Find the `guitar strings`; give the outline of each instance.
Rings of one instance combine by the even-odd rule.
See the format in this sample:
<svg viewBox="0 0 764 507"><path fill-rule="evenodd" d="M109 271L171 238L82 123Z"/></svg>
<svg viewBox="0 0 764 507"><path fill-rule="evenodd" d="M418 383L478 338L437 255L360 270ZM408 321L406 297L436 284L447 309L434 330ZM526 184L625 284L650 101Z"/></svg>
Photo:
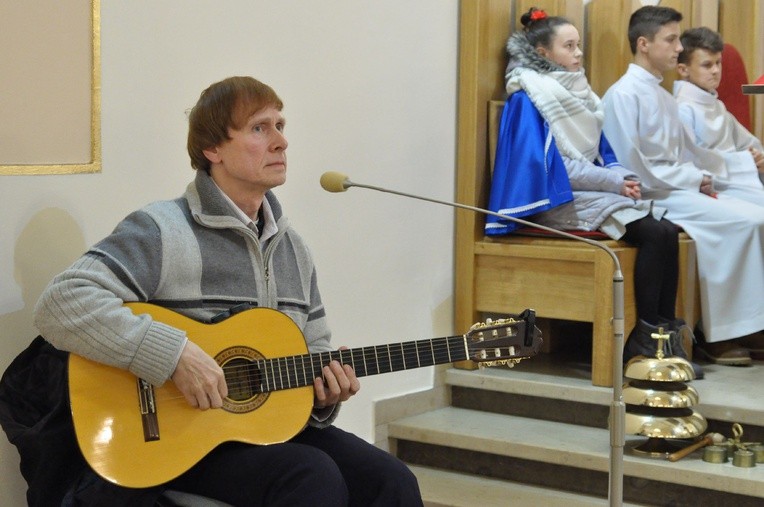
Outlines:
<svg viewBox="0 0 764 507"><path fill-rule="evenodd" d="M433 339L381 345L271 358L256 358L237 357L222 366L229 391L227 398L239 401L245 401L257 396L290 389L312 386L316 379L323 379L322 369L335 359L351 366L359 377L436 365L470 358L467 354L468 343L465 335L458 335ZM157 401L169 401L185 398L181 396L171 396L161 393L154 396ZM408 366L407 359L416 359L416 363ZM232 394L240 398L231 398ZM369 364L375 367L369 369ZM233 371L235 375L228 375Z"/></svg>
<svg viewBox="0 0 764 507"><path fill-rule="evenodd" d="M352 366L359 376L370 376L368 363L373 363L376 367L376 373L380 374L441 364L467 358L464 351L465 341L463 335L396 344L371 346L358 348L280 357L255 359L237 358L244 362L235 364L223 364L222 369L228 374L234 371L234 375L226 375L226 383L229 389L229 394L245 392L249 398L259 395L295 388L312 386L315 380L324 376L318 374L331 360L349 360L343 363ZM155 394L156 401L167 401L185 399L181 396L173 396L166 394ZM415 364L407 368L406 357L417 360ZM423 355L431 360L422 364ZM420 351L422 346L429 347L427 351ZM384 371L380 371L385 364L389 367ZM380 360L379 355L384 355L386 360ZM272 373L265 372L270 365ZM355 367L356 360L363 363ZM264 384L267 388L261 389ZM362 365L363 370L358 371Z"/></svg>
<svg viewBox="0 0 764 507"><path fill-rule="evenodd" d="M292 356L251 360L243 358L244 364L223 365L223 371L236 372L227 381L228 388L251 389L253 385L267 385L266 389L253 389L259 392L265 392L311 385L315 378L322 378L321 370L331 361L338 360L353 367L358 376L379 374L440 364L466 359L464 336L454 336L399 344L383 345Z"/></svg>
<svg viewBox="0 0 764 507"><path fill-rule="evenodd" d="M252 359L243 357L235 358L222 366L225 374L230 397L232 393L247 393L250 397L275 391L312 386L316 378L323 378L322 369L334 360L341 360L355 369L357 376L364 376L418 368L466 359L464 335L432 339L331 351L281 357ZM157 400L174 400L184 396L167 396L155 395ZM235 364L229 364L238 360Z"/></svg>
<svg viewBox="0 0 764 507"><path fill-rule="evenodd" d="M465 349L466 344L464 336L453 336L395 344L381 345L300 355L251 360L244 358L245 364L224 365L223 370L236 371L236 378L230 378L227 382L229 387L251 389L253 385L266 385L265 389L253 389L259 392L266 392L305 386L312 384L315 378L322 378L320 372L330 361L337 360L354 368L357 377L380 374L468 359ZM514 353L510 347L503 347L509 352L507 356L513 357Z"/></svg>

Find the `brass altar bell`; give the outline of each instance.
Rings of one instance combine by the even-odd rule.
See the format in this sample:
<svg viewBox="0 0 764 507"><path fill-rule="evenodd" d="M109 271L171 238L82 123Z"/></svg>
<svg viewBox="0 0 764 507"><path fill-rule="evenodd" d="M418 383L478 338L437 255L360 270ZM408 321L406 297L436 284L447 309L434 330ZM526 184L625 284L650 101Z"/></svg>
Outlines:
<svg viewBox="0 0 764 507"><path fill-rule="evenodd" d="M634 453L645 456L664 458L687 443L678 441L694 438L702 434L707 429L707 420L691 407L698 405L699 399L697 391L685 383L695 378L690 362L680 357L665 357L664 344L672 336L661 328L650 336L657 341L655 357L638 356L631 359L626 365L624 374L627 379L623 388L623 398L626 405L625 430L627 434L639 435L648 437L647 441L634 445L631 449Z"/></svg>

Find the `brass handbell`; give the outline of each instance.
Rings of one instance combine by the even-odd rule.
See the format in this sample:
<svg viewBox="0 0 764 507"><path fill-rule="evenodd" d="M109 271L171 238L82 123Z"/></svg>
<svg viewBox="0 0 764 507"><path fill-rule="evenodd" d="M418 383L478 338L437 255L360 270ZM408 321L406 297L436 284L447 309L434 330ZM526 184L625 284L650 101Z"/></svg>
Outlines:
<svg viewBox="0 0 764 507"><path fill-rule="evenodd" d="M662 439L691 439L703 434L707 427L707 420L696 411L692 410L683 415L669 416L662 414L642 414L630 413L627 408L625 427L627 433Z"/></svg>
<svg viewBox="0 0 764 507"><path fill-rule="evenodd" d="M674 441L694 438L704 433L707 427L707 420L691 407L698 405L699 397L696 389L685 384L695 378L690 362L680 357L664 357L664 342L671 337L660 327L658 331L650 336L657 341L656 357L636 356L627 363L624 374L627 379L623 387L623 398L626 405L625 424L626 433L648 437L647 441L632 447L633 453L653 457L666 457L684 443Z"/></svg>
<svg viewBox="0 0 764 507"><path fill-rule="evenodd" d="M648 381L632 380L625 383L623 389L622 393L624 401L627 405L632 405L655 408L685 408L696 406L699 402L699 396L695 388L682 383L669 383L659 386L663 389L656 388L654 381Z"/></svg>
<svg viewBox="0 0 764 507"><path fill-rule="evenodd" d="M659 382L685 382L694 380L694 373L691 364L685 359L678 357L658 358L657 355L653 358L649 358L644 356L637 356L628 362L625 369L625 374L626 378Z"/></svg>

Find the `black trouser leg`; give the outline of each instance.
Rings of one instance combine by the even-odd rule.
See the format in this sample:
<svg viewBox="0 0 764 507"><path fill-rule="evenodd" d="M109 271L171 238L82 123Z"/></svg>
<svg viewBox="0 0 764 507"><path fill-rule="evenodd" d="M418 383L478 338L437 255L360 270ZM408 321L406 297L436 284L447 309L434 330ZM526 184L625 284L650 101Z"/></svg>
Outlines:
<svg viewBox="0 0 764 507"><path fill-rule="evenodd" d="M649 215L627 225L624 240L638 247L634 276L635 295L638 317L646 322L654 325L659 323L659 316L673 320L675 316L675 309L678 286L678 230L675 224L666 220L658 221Z"/></svg>

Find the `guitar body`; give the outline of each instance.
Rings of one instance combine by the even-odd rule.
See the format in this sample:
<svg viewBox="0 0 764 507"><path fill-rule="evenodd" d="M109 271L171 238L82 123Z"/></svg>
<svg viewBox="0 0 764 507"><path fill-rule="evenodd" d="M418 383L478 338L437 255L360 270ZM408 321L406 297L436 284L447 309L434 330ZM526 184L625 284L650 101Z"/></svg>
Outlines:
<svg viewBox="0 0 764 507"><path fill-rule="evenodd" d="M185 472L221 443L232 441L263 445L287 441L302 430L310 417L313 401L313 380L322 375L322 368L334 360L351 366L358 377L400 371L470 359L486 365L512 365L537 353L542 343L540 333L534 325L535 313L530 309L517 316L473 325L465 335L461 335L332 351L309 353L302 332L289 317L275 310L262 308L246 310L216 324L203 324L161 307L143 303L128 303L127 307L137 315L149 315L155 320L186 331L189 338L217 361L224 371L228 392L222 408L203 411L190 406L170 380L160 387L154 387L126 371L88 360L74 354L69 355L69 395L74 428L81 451L89 464L102 478L121 486L143 488L165 483Z"/></svg>
<svg viewBox="0 0 764 507"><path fill-rule="evenodd" d="M142 414L137 377L127 371L111 367L70 354L69 365L69 393L75 431L80 448L87 461L98 474L110 482L128 487L148 487L169 481L185 472L218 445L229 440L257 444L272 444L286 441L301 431L310 417L313 401L313 385L250 395L239 393L233 400L229 381L229 395L222 409L199 410L190 406L171 381L153 390L152 404L155 408L156 439L147 439ZM129 303L128 307L136 314L149 314L156 320L186 331L189 338L223 365L255 359L307 354L307 347L301 331L289 317L275 310L256 308L242 312L218 324L203 324L166 309L149 304Z"/></svg>

